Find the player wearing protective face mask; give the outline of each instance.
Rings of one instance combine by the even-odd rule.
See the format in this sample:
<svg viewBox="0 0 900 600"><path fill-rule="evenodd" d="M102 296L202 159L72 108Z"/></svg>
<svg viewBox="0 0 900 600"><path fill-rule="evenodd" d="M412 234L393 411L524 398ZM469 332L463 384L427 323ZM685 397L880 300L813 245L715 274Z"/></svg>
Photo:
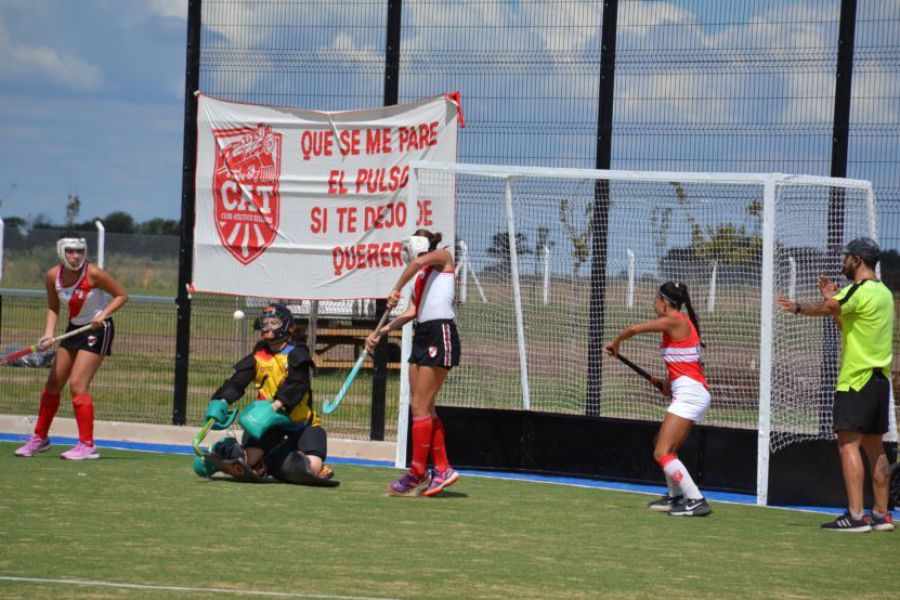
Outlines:
<svg viewBox="0 0 900 600"><path fill-rule="evenodd" d="M242 398L248 385L254 384L258 402L251 405L241 417L242 425L248 413L263 422L258 437L246 432L240 444L232 444L221 458L238 457L259 475L270 475L285 482L315 484L331 477L334 472L324 463L327 456L327 435L312 404L311 372L314 365L307 345L293 342L294 324L290 310L283 304L271 303L262 310L255 323L261 339L250 354L234 365L234 373L212 395L204 420L213 419L217 429L227 428L234 419L229 407ZM195 464L195 471L201 475L211 475L216 469L201 462Z"/></svg>
<svg viewBox="0 0 900 600"><path fill-rule="evenodd" d="M414 290L407 310L367 339L366 348L371 353L381 337L415 319L415 329L412 352L409 359L412 419L412 459L409 471L389 484L388 493L395 496L435 496L459 479L459 474L450 466L446 451L443 425L435 410L436 398L451 368L460 364L460 343L454 319L455 264L449 250L436 247L442 238L441 234L421 229L404 241L402 255L407 266L388 298L388 307L392 308L399 302L402 288L415 277ZM426 468L430 454L434 467L429 473ZM419 488L427 485L423 492Z"/></svg>
<svg viewBox="0 0 900 600"><path fill-rule="evenodd" d="M41 397L38 417L33 434L24 445L14 452L17 457L30 457L50 448L49 430L59 406L62 389L68 383L71 391L73 408L78 428L79 444L61 455L63 459L79 460L100 458L93 439L94 405L89 385L105 357L111 354L114 326L110 316L126 302L128 297L124 290L111 275L86 260L87 241L73 233L66 233L56 242L60 264L49 269L45 278L48 302L44 334L39 343L42 349L47 349L56 329L60 306L67 306L69 320L67 333L90 324L90 330L72 336L61 342L53 361L50 374ZM108 302L106 295L113 297Z"/></svg>

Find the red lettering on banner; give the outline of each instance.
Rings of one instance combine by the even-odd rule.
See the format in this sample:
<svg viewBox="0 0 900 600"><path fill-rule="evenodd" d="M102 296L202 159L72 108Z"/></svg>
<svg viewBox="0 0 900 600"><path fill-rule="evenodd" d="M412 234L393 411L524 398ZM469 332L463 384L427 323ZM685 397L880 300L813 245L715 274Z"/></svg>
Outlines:
<svg viewBox="0 0 900 600"><path fill-rule="evenodd" d="M428 123L399 128L398 132L399 136L399 148L400 152L412 150L418 150L427 147L436 146L438 142L438 133L437 131L439 124L438 120Z"/></svg>
<svg viewBox="0 0 900 600"><path fill-rule="evenodd" d="M389 154L391 151L391 145L392 141L390 128L383 128L381 129L371 129L366 131L366 154Z"/></svg>
<svg viewBox="0 0 900 600"><path fill-rule="evenodd" d="M349 271L360 269L389 268L403 265L400 242L386 242L380 244L376 243L362 244L347 246L337 246L332 249L334 276L340 276Z"/></svg>
<svg viewBox="0 0 900 600"><path fill-rule="evenodd" d="M337 210L339 220L338 231L341 232L349 232L353 233L356 232L356 222L357 218L356 213L356 207L336 207L336 212Z"/></svg>
<svg viewBox="0 0 900 600"><path fill-rule="evenodd" d="M417 200L418 210L418 217L416 225L422 227L433 226L433 220L432 200Z"/></svg>
<svg viewBox="0 0 900 600"><path fill-rule="evenodd" d="M331 170L329 174L328 185L328 194L336 194L340 195L347 194L348 190L344 185L345 172L342 170Z"/></svg>
<svg viewBox="0 0 900 600"><path fill-rule="evenodd" d="M364 230L379 229L385 229L405 226L407 215L406 203L389 203L385 205L365 207L364 220Z"/></svg>
<svg viewBox="0 0 900 600"><path fill-rule="evenodd" d="M409 167L393 166L389 168L376 168L372 169L362 168L357 171L355 183L355 189L356 193L366 193L370 194L383 193L392 193L404 188L408 185L408 179Z"/></svg>
<svg viewBox="0 0 900 600"><path fill-rule="evenodd" d="M340 133L340 151L343 156L351 155L355 156L360 154L360 149L359 151L361 131L359 130L342 130Z"/></svg>
<svg viewBox="0 0 900 600"><path fill-rule="evenodd" d="M310 229L312 233L327 233L328 223L328 212L326 208L316 206L311 209L310 214L312 222Z"/></svg>
<svg viewBox="0 0 900 600"><path fill-rule="evenodd" d="M304 160L309 160L313 157L326 156L333 156L332 147L334 143L333 134L330 130L324 131L314 131L306 130L301 135L301 152Z"/></svg>

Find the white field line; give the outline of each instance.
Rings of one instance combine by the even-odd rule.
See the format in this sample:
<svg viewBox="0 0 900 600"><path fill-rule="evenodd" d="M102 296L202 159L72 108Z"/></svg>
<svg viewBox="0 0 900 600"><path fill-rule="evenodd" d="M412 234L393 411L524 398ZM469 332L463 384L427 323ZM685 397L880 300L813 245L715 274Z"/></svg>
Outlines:
<svg viewBox="0 0 900 600"><path fill-rule="evenodd" d="M284 592L259 590L177 586L121 583L117 582L60 578L47 578L12 576L6 576L0 575L0 581L6 581L24 583L35 583L128 589L181 592L181 593L228 594L247 596L338 600L392 600L387 598L376 598L372 597L306 593L300 592Z"/></svg>

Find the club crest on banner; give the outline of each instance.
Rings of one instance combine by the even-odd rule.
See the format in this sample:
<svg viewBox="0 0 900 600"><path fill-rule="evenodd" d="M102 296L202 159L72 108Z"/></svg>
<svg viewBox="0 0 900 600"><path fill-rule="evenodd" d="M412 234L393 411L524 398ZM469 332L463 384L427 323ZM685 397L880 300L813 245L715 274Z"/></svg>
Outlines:
<svg viewBox="0 0 900 600"><path fill-rule="evenodd" d="M281 171L282 134L271 131L271 126L261 123L255 128L246 127L231 129L214 130L215 142L215 166L213 179L214 213L216 227L221 243L235 259L246 266L262 255L275 239L278 232L280 212L279 182Z"/></svg>

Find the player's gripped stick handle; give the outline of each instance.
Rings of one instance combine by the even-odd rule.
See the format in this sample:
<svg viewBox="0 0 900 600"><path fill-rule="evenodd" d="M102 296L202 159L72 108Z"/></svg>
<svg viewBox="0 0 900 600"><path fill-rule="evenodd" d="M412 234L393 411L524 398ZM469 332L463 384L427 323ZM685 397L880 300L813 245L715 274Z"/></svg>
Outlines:
<svg viewBox="0 0 900 600"><path fill-rule="evenodd" d="M203 426L195 437L193 443L193 449L195 453L198 456L202 458L203 456L203 451L200 449L200 445L205 438L215 421L214 417L207 420L207 423Z"/></svg>
<svg viewBox="0 0 900 600"><path fill-rule="evenodd" d="M664 384L656 377L652 375L639 366L620 354L615 354L615 357L638 374L645 379L660 391L664 392Z"/></svg>
<svg viewBox="0 0 900 600"><path fill-rule="evenodd" d="M1 359L0 360L0 366L8 364L23 357L31 354L39 350L39 342L32 345L12 353ZM48 347L63 340L92 329L92 324L88 324L48 340L47 345Z"/></svg>
<svg viewBox="0 0 900 600"><path fill-rule="evenodd" d="M344 383L336 396L333 400L324 400L322 407L323 413L328 414L332 413L340 403L346 394L359 371L368 353L365 350L359 357ZM384 313L374 331L376 334L384 326L390 313L391 309L389 308Z"/></svg>

